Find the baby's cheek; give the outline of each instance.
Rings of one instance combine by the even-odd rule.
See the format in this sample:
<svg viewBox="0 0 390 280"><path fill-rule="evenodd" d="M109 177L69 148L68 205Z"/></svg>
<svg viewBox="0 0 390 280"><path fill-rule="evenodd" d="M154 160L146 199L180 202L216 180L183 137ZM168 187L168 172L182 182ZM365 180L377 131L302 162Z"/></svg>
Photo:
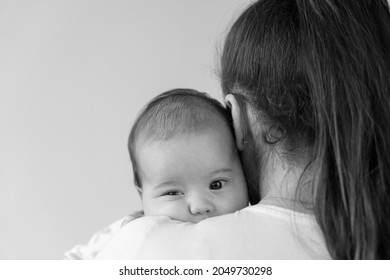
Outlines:
<svg viewBox="0 0 390 280"><path fill-rule="evenodd" d="M235 192L234 197L232 203L233 204L235 209L232 209L235 211L240 210L245 207L248 206L249 202L247 187L245 183L245 181L238 181L235 186Z"/></svg>
<svg viewBox="0 0 390 280"><path fill-rule="evenodd" d="M167 201L163 199L159 198L161 199L155 199L147 201L145 201L144 206L145 216L167 216L173 219L180 219L180 215L183 215L183 209L180 209L180 204L176 201Z"/></svg>
<svg viewBox="0 0 390 280"><path fill-rule="evenodd" d="M143 205L143 211L144 209L145 216L151 216L156 215L156 214L158 211L159 204L157 200L153 199L145 198L142 199Z"/></svg>

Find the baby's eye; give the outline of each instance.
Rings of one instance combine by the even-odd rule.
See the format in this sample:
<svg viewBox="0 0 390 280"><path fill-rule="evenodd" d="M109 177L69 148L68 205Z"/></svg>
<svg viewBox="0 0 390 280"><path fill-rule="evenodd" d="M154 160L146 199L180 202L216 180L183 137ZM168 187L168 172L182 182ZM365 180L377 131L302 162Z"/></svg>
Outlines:
<svg viewBox="0 0 390 280"><path fill-rule="evenodd" d="M210 185L210 189L213 190L218 190L222 188L226 182L227 181L219 180L215 180L217 181L213 181Z"/></svg>
<svg viewBox="0 0 390 280"><path fill-rule="evenodd" d="M164 192L163 196L176 196L184 194L180 191L169 191L165 193Z"/></svg>

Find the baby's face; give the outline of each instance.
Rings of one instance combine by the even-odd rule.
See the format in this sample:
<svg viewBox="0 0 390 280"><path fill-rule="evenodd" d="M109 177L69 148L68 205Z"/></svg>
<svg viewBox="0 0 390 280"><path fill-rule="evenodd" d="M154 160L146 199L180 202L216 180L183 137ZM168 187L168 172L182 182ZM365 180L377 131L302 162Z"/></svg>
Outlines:
<svg viewBox="0 0 390 280"><path fill-rule="evenodd" d="M137 157L142 185L142 199L145 215L159 215L168 216L173 219L188 222L198 222L206 218L234 212L248 206L248 198L247 189L241 165L232 137L227 129L209 129L199 134L185 135L179 135L164 141L140 141L137 145Z"/></svg>

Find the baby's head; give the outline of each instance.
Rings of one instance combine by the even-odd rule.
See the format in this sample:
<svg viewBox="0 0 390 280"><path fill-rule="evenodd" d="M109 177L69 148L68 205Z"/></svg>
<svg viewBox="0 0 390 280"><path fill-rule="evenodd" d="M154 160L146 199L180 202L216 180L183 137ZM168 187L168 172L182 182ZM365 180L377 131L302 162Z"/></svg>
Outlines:
<svg viewBox="0 0 390 280"><path fill-rule="evenodd" d="M217 101L205 94L189 89L175 89L157 96L143 109L134 124L129 137L128 146L133 167L135 185L140 191L145 215L161 215L182 221L191 222L198 222L206 218L231 213L248 206L248 196L246 184L238 152L236 148L229 112Z"/></svg>

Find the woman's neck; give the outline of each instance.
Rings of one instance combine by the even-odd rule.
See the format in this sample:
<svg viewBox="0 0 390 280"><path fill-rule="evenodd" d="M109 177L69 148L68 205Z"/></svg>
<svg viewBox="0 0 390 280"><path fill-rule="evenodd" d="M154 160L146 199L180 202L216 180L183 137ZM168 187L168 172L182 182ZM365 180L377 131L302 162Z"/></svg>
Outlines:
<svg viewBox="0 0 390 280"><path fill-rule="evenodd" d="M264 163L261 174L260 183L261 199L260 204L276 206L304 213L312 213L313 203L311 184L312 176L310 169L306 169L308 162L303 162L298 165L291 165L284 159L279 156L272 156Z"/></svg>

